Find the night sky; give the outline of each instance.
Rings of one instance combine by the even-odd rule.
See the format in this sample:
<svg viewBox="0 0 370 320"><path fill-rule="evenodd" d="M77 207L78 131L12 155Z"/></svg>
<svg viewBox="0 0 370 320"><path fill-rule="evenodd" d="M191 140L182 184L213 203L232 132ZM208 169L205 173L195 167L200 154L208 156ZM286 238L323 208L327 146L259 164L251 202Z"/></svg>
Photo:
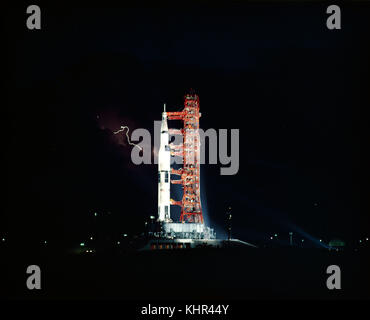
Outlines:
<svg viewBox="0 0 370 320"><path fill-rule="evenodd" d="M45 239L58 245L71 244L91 233L93 212L107 217L101 225L113 234L141 232L145 219L157 213L157 165L133 165L130 159L131 146L112 133L124 124L133 129L146 128L153 132L153 120L160 120L164 102L170 112L182 109L183 97L192 88L200 96L201 125L203 129L240 128L240 169L236 176L220 176L220 165L202 165L201 172L202 201L207 221L223 236L226 207L232 206L234 237L257 243L264 240L272 233L294 231L308 237L329 239L337 237L350 241L370 234L366 153L369 122L365 115L369 104L369 67L368 6L358 4L342 6L342 30L329 31L326 27L326 6L319 4L209 5L180 7L170 6L134 7L114 6L103 8L42 6L42 30L27 31L25 7L12 8L6 15L9 82L6 127L7 193L7 203L1 215L0 232L15 243L38 243ZM179 128L181 123L172 121L171 126Z"/></svg>

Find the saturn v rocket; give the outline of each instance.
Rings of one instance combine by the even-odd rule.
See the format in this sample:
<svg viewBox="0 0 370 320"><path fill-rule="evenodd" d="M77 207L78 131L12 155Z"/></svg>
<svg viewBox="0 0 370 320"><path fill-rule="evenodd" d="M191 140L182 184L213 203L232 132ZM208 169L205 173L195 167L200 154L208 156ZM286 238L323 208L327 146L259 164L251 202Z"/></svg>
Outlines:
<svg viewBox="0 0 370 320"><path fill-rule="evenodd" d="M171 156L169 144L169 135L167 121L167 115L166 110L164 104L164 110L162 114L161 128L160 139L160 146L158 154L158 222L172 222L170 215L170 190Z"/></svg>

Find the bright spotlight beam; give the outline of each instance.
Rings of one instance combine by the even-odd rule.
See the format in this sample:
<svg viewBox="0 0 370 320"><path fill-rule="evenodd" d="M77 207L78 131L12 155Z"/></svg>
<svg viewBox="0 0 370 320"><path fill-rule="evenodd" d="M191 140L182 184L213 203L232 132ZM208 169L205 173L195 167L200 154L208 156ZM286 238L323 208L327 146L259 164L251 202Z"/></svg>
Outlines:
<svg viewBox="0 0 370 320"><path fill-rule="evenodd" d="M139 148L140 150L144 150L140 146L136 144L131 142L128 134L129 130L129 127L127 126L121 126L121 129L118 130L112 133L117 134L124 131L126 128L127 130L126 135L128 143L133 146Z"/></svg>

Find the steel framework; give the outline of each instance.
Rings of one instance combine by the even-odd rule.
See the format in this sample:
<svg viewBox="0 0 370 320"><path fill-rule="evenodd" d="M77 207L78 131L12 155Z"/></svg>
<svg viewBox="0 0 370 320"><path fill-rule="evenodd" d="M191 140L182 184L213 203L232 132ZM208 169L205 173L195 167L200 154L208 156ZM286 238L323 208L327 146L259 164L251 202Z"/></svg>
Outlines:
<svg viewBox="0 0 370 320"><path fill-rule="evenodd" d="M171 205L179 205L181 208L180 222L203 223L203 218L201 205L200 188L200 147L199 124L199 119L201 115L199 111L199 97L195 94L187 94L184 98L184 109L179 112L167 112L168 120L179 120L183 121L183 129L169 129L169 133L173 135L178 134L182 134L182 144L176 145L170 143L171 155L182 157L183 161L183 167L177 170L172 169L170 174L179 175L181 179L175 180L170 179L172 184L182 184L183 192L182 202L171 199Z"/></svg>

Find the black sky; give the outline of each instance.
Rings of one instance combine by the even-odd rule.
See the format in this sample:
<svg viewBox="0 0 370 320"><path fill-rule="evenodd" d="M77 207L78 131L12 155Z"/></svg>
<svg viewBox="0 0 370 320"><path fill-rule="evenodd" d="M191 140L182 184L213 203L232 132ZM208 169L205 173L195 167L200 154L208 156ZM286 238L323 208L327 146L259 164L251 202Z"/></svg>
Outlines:
<svg viewBox="0 0 370 320"><path fill-rule="evenodd" d="M369 6L357 4L342 6L343 30L330 31L325 27L326 16L324 4L285 4L208 5L183 7L163 6L142 8L117 6L97 8L63 6L42 8L42 31L28 31L25 26L25 10L21 7L9 10L8 27L9 108L6 121L7 147L8 202L4 211L0 232L14 238L36 241L46 238L57 242L83 237L91 231L91 216L93 212L111 212L113 222L106 226L113 232L139 231L145 218L156 213L157 185L155 165L136 166L130 163L130 147L118 144L112 133L118 123L129 123L131 128L147 128L153 132L153 120L160 120L163 102L173 111L181 108L184 94L192 87L200 95L201 128L240 128L240 170L236 176L219 176L219 165L202 166L202 189L210 221L221 230L226 206L233 206L235 235L243 240L258 241L275 231L302 230L314 237L354 239L369 233L367 189L363 187L367 164L364 155L366 150L368 126L364 112L369 104L369 68L368 21Z"/></svg>

